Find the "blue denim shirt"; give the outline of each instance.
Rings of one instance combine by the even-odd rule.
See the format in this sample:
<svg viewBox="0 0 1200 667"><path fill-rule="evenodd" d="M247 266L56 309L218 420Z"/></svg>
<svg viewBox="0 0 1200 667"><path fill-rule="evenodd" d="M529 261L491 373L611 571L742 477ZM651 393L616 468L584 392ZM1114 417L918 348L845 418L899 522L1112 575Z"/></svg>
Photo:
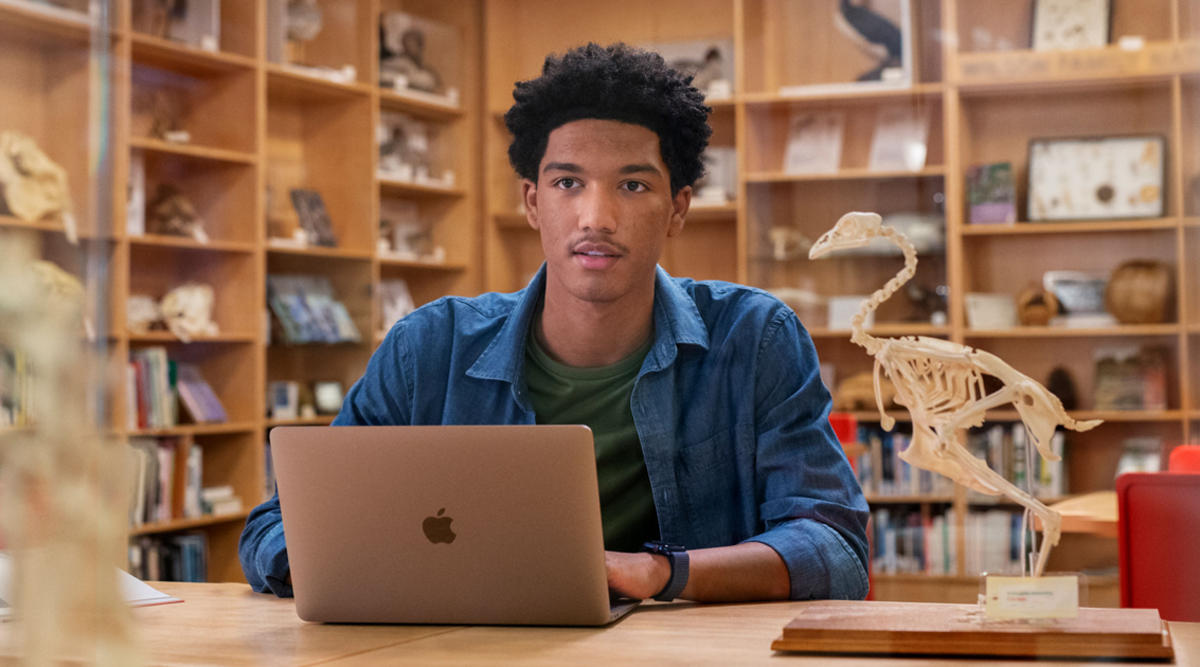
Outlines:
<svg viewBox="0 0 1200 667"><path fill-rule="evenodd" d="M653 343L631 391L632 412L644 454L662 540L693 548L720 547L753 540L771 546L787 564L792 599L861 598L867 594L867 504L827 420L832 401L819 376L817 356L810 338L790 308L763 291L724 282L673 278L659 267L656 278ZM509 294L488 293L475 298L446 297L422 307L396 324L373 355L362 378L349 390L334 425L437 424L535 424L523 377L524 345L544 288L545 266L524 290ZM238 549L243 569L253 589L291 596L286 549L277 495L250 512Z"/></svg>

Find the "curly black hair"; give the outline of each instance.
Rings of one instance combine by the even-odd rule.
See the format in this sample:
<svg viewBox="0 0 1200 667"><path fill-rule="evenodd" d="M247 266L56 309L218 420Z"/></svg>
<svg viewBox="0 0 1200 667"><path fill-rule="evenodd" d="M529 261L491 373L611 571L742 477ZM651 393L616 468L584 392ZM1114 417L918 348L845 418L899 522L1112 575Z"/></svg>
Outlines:
<svg viewBox="0 0 1200 667"><path fill-rule="evenodd" d="M712 132L707 120L711 108L705 105L703 94L689 83L693 79L669 67L659 54L618 43L605 47L591 43L568 51L561 56L547 55L540 78L516 83L513 95L515 102L503 118L514 139L508 149L510 162L520 176L536 182L539 165L545 152L550 132L565 123L582 119L608 119L644 126L658 134L663 160L669 170L672 194L695 183L705 172L701 156Z"/></svg>

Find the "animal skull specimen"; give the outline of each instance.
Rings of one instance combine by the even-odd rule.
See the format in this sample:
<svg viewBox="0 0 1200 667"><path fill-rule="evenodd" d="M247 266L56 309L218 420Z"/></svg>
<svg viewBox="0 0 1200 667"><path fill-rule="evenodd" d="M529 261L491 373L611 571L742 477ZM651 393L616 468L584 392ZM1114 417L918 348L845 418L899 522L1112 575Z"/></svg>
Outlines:
<svg viewBox="0 0 1200 667"><path fill-rule="evenodd" d="M890 430L896 421L884 412L880 378L886 376L895 388L895 402L907 408L912 418L913 439L899 457L915 467L936 472L966 486L989 495L1005 495L1036 515L1042 521L1043 539L1033 571L1034 577L1042 574L1051 548L1058 543L1061 531L1061 516L996 472L966 449L960 434L967 428L981 426L988 410L1012 403L1027 429L1030 439L1045 460L1059 460L1049 447L1057 425L1083 432L1101 424L1101 420L1077 421L1067 414L1058 398L1038 382L1012 368L996 355L948 341L925 337L876 338L864 332L864 318L914 276L917 263L916 250L904 235L883 224L877 213L848 212L810 248L809 257L814 260L840 250L863 247L876 237L884 237L901 248L906 266L866 300L852 319L852 340L875 358L874 377L876 399L883 428ZM989 394L984 387L983 375L992 375L1003 387Z"/></svg>
<svg viewBox="0 0 1200 667"><path fill-rule="evenodd" d="M71 213L71 204L66 171L42 152L33 139L17 131L0 132L0 202L15 216L29 222L50 221L61 221L69 241L74 243L76 239L75 221Z"/></svg>

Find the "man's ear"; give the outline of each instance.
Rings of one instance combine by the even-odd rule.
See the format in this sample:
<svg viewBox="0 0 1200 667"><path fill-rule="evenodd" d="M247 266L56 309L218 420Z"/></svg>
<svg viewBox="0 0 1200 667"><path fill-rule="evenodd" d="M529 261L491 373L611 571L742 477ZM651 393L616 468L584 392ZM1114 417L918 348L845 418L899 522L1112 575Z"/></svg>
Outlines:
<svg viewBox="0 0 1200 667"><path fill-rule="evenodd" d="M533 230L539 230L538 212L537 203L537 183L528 179L522 179L522 200L524 205L527 222Z"/></svg>
<svg viewBox="0 0 1200 667"><path fill-rule="evenodd" d="M667 237L672 237L677 235L683 230L687 213L690 207L690 203L692 195L692 186L685 186L678 191L672 198L672 211L667 232Z"/></svg>

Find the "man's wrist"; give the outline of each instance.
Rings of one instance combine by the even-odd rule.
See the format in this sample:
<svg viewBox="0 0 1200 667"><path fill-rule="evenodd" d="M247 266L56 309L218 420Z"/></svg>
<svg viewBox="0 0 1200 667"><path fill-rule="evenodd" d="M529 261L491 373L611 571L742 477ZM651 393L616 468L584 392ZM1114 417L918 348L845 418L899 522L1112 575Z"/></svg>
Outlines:
<svg viewBox="0 0 1200 667"><path fill-rule="evenodd" d="M665 583L652 597L657 600L664 601L670 601L679 596L686 587L689 576L689 555L685 547L657 541L644 543L642 548L666 562L667 576ZM658 576L655 581L663 581Z"/></svg>

